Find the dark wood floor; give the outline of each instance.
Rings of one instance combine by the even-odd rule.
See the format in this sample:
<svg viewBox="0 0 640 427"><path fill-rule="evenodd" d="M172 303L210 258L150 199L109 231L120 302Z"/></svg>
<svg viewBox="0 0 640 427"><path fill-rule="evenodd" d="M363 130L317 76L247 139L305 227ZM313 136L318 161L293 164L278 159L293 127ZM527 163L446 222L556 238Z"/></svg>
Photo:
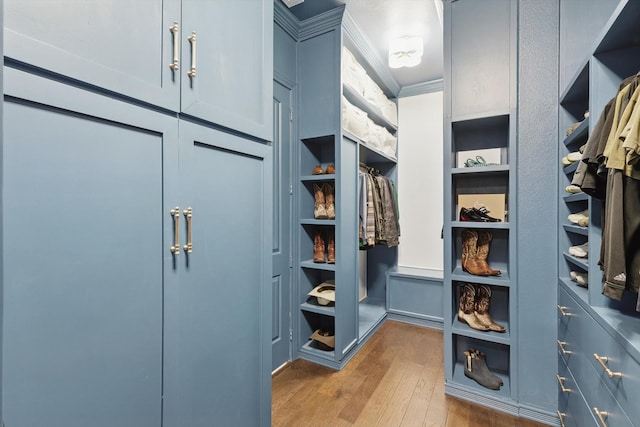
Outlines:
<svg viewBox="0 0 640 427"><path fill-rule="evenodd" d="M542 427L542 424L511 416L444 395L443 332L387 320L376 333L342 371L336 371L302 360L295 361L277 373L273 379L272 425L276 427L295 426L332 427L361 426L402 427L435 426L460 427Z"/></svg>

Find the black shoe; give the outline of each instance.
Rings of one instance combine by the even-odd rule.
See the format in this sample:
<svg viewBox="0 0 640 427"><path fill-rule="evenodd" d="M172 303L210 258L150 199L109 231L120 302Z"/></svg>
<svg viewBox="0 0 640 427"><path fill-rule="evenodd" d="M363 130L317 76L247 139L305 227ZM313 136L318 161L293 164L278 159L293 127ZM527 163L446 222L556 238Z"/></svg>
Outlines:
<svg viewBox="0 0 640 427"><path fill-rule="evenodd" d="M501 222L501 219L494 218L488 215L489 211L485 208L479 208L481 209L473 208L469 209L462 207L460 211L460 221L481 222Z"/></svg>

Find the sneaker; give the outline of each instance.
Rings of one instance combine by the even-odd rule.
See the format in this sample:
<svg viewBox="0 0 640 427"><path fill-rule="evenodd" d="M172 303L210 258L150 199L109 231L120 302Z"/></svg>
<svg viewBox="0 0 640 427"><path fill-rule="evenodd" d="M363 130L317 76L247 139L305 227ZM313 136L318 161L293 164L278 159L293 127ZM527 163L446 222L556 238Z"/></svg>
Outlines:
<svg viewBox="0 0 640 427"><path fill-rule="evenodd" d="M588 216L579 219L577 224L582 227L587 227L589 223L589 219Z"/></svg>
<svg viewBox="0 0 640 427"><path fill-rule="evenodd" d="M578 150L577 152L573 152L569 153L566 157L570 162L575 162L581 160L582 156L582 152L581 154Z"/></svg>
<svg viewBox="0 0 640 427"><path fill-rule="evenodd" d="M588 217L589 213L588 210L586 210L568 215L568 219L571 223L578 224L582 221L583 221L584 223L585 219L588 224Z"/></svg>
<svg viewBox="0 0 640 427"><path fill-rule="evenodd" d="M588 243L585 243L581 245L571 246L569 249L569 254L575 256L575 257L584 258L588 257Z"/></svg>
<svg viewBox="0 0 640 427"><path fill-rule="evenodd" d="M572 184L565 187L565 191L572 194L581 193L582 191L580 187Z"/></svg>
<svg viewBox="0 0 640 427"><path fill-rule="evenodd" d="M572 162L568 160L568 158L566 156L561 159L561 161L562 165L567 166L571 164Z"/></svg>
<svg viewBox="0 0 640 427"><path fill-rule="evenodd" d="M575 280L578 284L579 285L583 287L587 287L588 285L588 274L586 273L578 273Z"/></svg>
<svg viewBox="0 0 640 427"><path fill-rule="evenodd" d="M570 271L570 278L574 281L575 281L578 273L575 271Z"/></svg>

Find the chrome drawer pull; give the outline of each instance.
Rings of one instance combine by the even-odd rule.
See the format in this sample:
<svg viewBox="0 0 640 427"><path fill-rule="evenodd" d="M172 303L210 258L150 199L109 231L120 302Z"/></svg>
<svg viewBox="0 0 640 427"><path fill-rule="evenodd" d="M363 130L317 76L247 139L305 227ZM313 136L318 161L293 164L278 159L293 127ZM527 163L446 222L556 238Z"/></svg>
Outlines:
<svg viewBox="0 0 640 427"><path fill-rule="evenodd" d="M564 377L560 377L558 373L556 376L556 377L559 384L562 392L565 393L571 392L571 389L567 388L564 385L564 381L567 379Z"/></svg>
<svg viewBox="0 0 640 427"><path fill-rule="evenodd" d="M564 310L568 310L568 307L564 306L560 306L558 303L557 307L563 317L569 317L574 315Z"/></svg>
<svg viewBox="0 0 640 427"><path fill-rule="evenodd" d="M606 418L607 418L609 414L605 411L601 411L596 407L594 407L593 410L596 415L598 418L602 426L603 427L607 427L607 425L605 419Z"/></svg>
<svg viewBox="0 0 640 427"><path fill-rule="evenodd" d="M197 33L193 32L192 33L189 37L188 35L188 40L191 44L191 67L190 71L187 72L187 74L190 78L194 78L196 75L196 34Z"/></svg>
<svg viewBox="0 0 640 427"><path fill-rule="evenodd" d="M565 427L564 420L563 418L567 415L565 413L561 413L558 409L557 414L559 418L560 424L561 427Z"/></svg>
<svg viewBox="0 0 640 427"><path fill-rule="evenodd" d="M192 208L190 207L183 211L183 215L186 217L187 223L187 242L188 243L183 246L185 253L192 253L193 246L192 241Z"/></svg>
<svg viewBox="0 0 640 427"><path fill-rule="evenodd" d="M174 209L170 209L170 213L174 220L174 241L175 241L174 245L170 247L170 252L176 256L180 254L179 228L180 210L178 206Z"/></svg>
<svg viewBox="0 0 640 427"><path fill-rule="evenodd" d="M622 378L622 373L620 372L613 372L607 365L606 367L606 363L608 363L608 357L600 356L599 355L594 353L593 356L598 362L610 378Z"/></svg>
<svg viewBox="0 0 640 427"><path fill-rule="evenodd" d="M568 343L558 340L557 341L557 342L561 352L563 355L572 354L572 351L566 350L565 350L564 346Z"/></svg>
<svg viewBox="0 0 640 427"><path fill-rule="evenodd" d="M177 22L173 22L175 23L169 28L173 35L173 62L169 66L170 69L174 71L179 69L179 40L178 38L179 26Z"/></svg>

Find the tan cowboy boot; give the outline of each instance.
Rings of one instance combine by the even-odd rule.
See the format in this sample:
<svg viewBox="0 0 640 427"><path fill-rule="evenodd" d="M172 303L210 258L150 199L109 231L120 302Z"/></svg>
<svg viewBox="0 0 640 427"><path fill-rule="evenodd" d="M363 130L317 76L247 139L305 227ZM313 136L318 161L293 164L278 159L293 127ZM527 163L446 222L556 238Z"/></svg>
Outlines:
<svg viewBox="0 0 640 427"><path fill-rule="evenodd" d="M491 288L487 285L477 285L475 304L475 314L478 321L492 331L501 332L505 332L505 328L493 321L493 320L489 313L490 300L491 296Z"/></svg>
<svg viewBox="0 0 640 427"><path fill-rule="evenodd" d="M462 254L461 261L463 270L471 274L476 275L484 276L488 275L486 269L477 262L477 248L478 234L476 231L468 230L463 230L461 235L462 239Z"/></svg>
<svg viewBox="0 0 640 427"><path fill-rule="evenodd" d="M488 331L489 327L481 323L477 318L475 314L475 299L476 301L475 288L470 284L464 284L460 286L460 294L458 316L459 321L468 325L474 329L482 331Z"/></svg>
<svg viewBox="0 0 640 427"><path fill-rule="evenodd" d="M326 209L324 192L322 187L317 184L313 184L314 194L315 199L314 218L317 219L327 219L327 213Z"/></svg>
<svg viewBox="0 0 640 427"><path fill-rule="evenodd" d="M328 219L335 219L336 215L335 214L335 204L334 187L328 183L324 183L322 189L324 193L325 201L325 206Z"/></svg>
<svg viewBox="0 0 640 427"><path fill-rule="evenodd" d="M494 276L500 275L502 271L493 269L488 265L487 260L489 252L489 246L492 239L492 232L483 230L477 232L478 237L476 246L477 250L477 255L476 259L479 266L485 270L487 275Z"/></svg>

